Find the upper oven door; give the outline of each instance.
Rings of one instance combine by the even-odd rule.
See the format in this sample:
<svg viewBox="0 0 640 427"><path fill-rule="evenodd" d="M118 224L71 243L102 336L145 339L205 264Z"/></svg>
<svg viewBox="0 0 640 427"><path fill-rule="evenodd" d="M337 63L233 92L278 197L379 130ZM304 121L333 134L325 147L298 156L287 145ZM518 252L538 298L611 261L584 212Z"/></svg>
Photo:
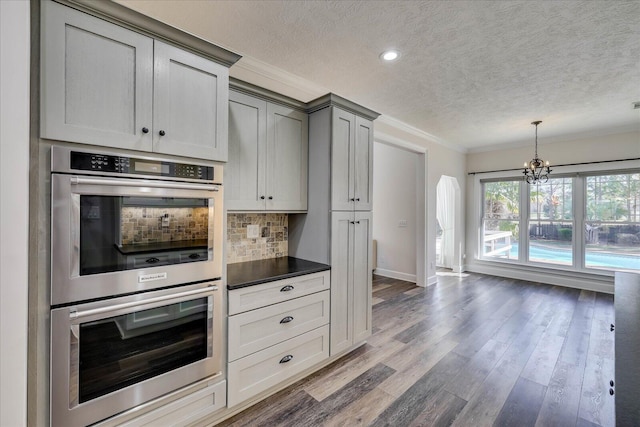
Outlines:
<svg viewBox="0 0 640 427"><path fill-rule="evenodd" d="M222 276L223 216L223 194L221 185L134 179L125 179L52 174L51 253L51 304L55 305L154 289L168 286L218 278Z"/></svg>

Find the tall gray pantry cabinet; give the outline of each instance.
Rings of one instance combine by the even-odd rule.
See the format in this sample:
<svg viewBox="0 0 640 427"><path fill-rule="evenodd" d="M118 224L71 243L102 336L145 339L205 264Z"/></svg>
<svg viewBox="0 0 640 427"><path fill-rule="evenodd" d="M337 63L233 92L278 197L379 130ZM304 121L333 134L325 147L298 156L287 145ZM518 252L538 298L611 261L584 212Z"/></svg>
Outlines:
<svg viewBox="0 0 640 427"><path fill-rule="evenodd" d="M371 333L372 322L371 309L371 268L372 264L371 209L372 189L373 121L379 114L333 94L329 94L309 103L309 170L308 213L304 215L292 215L289 219L289 255L331 265L331 304L330 355L334 356L350 349L364 341Z"/></svg>

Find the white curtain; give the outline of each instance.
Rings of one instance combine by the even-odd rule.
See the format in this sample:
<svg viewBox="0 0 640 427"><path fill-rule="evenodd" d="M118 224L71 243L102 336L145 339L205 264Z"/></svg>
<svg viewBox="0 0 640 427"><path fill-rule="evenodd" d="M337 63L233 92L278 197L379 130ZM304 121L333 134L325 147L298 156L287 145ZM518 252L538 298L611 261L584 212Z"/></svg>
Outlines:
<svg viewBox="0 0 640 427"><path fill-rule="evenodd" d="M437 214L437 219L442 230L440 249L440 257L438 264L446 268L453 268L455 248L454 243L454 233L456 213L456 192L459 187L457 181L454 177L442 176L437 186L437 196L436 200Z"/></svg>

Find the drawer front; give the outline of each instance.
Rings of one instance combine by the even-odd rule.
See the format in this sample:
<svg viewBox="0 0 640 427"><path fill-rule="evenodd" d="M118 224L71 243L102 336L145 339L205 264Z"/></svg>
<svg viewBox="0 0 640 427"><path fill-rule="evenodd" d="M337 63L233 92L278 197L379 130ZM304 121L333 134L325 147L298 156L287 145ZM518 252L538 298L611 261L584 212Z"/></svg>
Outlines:
<svg viewBox="0 0 640 427"><path fill-rule="evenodd" d="M330 316L329 309L330 291L324 291L277 304L243 313L229 317L229 361L235 360L322 326L328 324Z"/></svg>
<svg viewBox="0 0 640 427"><path fill-rule="evenodd" d="M269 305L282 302L328 289L330 286L330 271L310 274L296 277L233 290L229 291L229 315L233 315Z"/></svg>
<svg viewBox="0 0 640 427"><path fill-rule="evenodd" d="M229 363L228 376L228 406L231 407L274 386L328 358L329 354L329 325L324 326L261 351Z"/></svg>
<svg viewBox="0 0 640 427"><path fill-rule="evenodd" d="M102 423L98 423L96 427L109 427L117 425L121 427L134 427L175 426L183 426L199 420L225 407L226 407L226 391L227 381L221 381L194 392L182 398L161 406L156 409L139 416L123 422L118 420L122 418L117 416Z"/></svg>

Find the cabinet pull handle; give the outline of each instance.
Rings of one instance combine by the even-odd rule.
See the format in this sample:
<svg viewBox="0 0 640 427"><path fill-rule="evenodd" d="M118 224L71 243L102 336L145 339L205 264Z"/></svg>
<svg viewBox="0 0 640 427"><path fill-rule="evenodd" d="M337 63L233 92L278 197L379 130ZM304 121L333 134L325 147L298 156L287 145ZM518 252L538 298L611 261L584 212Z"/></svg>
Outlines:
<svg viewBox="0 0 640 427"><path fill-rule="evenodd" d="M263 196L260 196L261 201L262 200L266 199L265 198L264 194Z"/></svg>
<svg viewBox="0 0 640 427"><path fill-rule="evenodd" d="M609 383L612 388L615 384L613 380L612 381L611 379Z"/></svg>
<svg viewBox="0 0 640 427"><path fill-rule="evenodd" d="M160 261L158 258L154 257L147 259L145 262L152 264L154 264Z"/></svg>
<svg viewBox="0 0 640 427"><path fill-rule="evenodd" d="M609 394L611 395L615 395L613 394L615 393L613 388L610 388L609 390Z"/></svg>
<svg viewBox="0 0 640 427"><path fill-rule="evenodd" d="M354 223L359 224L360 224L360 221L357 221Z"/></svg>
<svg viewBox="0 0 640 427"><path fill-rule="evenodd" d="M166 134L167 133L163 130L160 130L159 133L160 136L165 136Z"/></svg>
<svg viewBox="0 0 640 427"><path fill-rule="evenodd" d="M273 199L273 196L269 196L268 199L271 200Z"/></svg>
<svg viewBox="0 0 640 427"><path fill-rule="evenodd" d="M189 258L192 259L196 259L200 258L200 254L196 253L193 253L189 255Z"/></svg>
<svg viewBox="0 0 640 427"><path fill-rule="evenodd" d="M293 359L293 355L285 355L279 362L280 364L289 362L290 361Z"/></svg>
<svg viewBox="0 0 640 427"><path fill-rule="evenodd" d="M360 201L360 198L356 198L355 201Z"/></svg>
<svg viewBox="0 0 640 427"><path fill-rule="evenodd" d="M355 198L350 198L350 201L355 201Z"/></svg>
<svg viewBox="0 0 640 427"><path fill-rule="evenodd" d="M142 130L143 133L146 134L150 131L149 130L147 127L143 127Z"/></svg>
<svg viewBox="0 0 640 427"><path fill-rule="evenodd" d="M286 285L280 289L280 292L286 292L294 290L294 287L291 285Z"/></svg>
<svg viewBox="0 0 640 427"><path fill-rule="evenodd" d="M610 331L614 331L615 330L615 326L616 325L612 324L610 326Z"/></svg>
<svg viewBox="0 0 640 427"><path fill-rule="evenodd" d="M291 316L285 316L280 322L281 324L285 324L290 322L294 320L295 319Z"/></svg>

